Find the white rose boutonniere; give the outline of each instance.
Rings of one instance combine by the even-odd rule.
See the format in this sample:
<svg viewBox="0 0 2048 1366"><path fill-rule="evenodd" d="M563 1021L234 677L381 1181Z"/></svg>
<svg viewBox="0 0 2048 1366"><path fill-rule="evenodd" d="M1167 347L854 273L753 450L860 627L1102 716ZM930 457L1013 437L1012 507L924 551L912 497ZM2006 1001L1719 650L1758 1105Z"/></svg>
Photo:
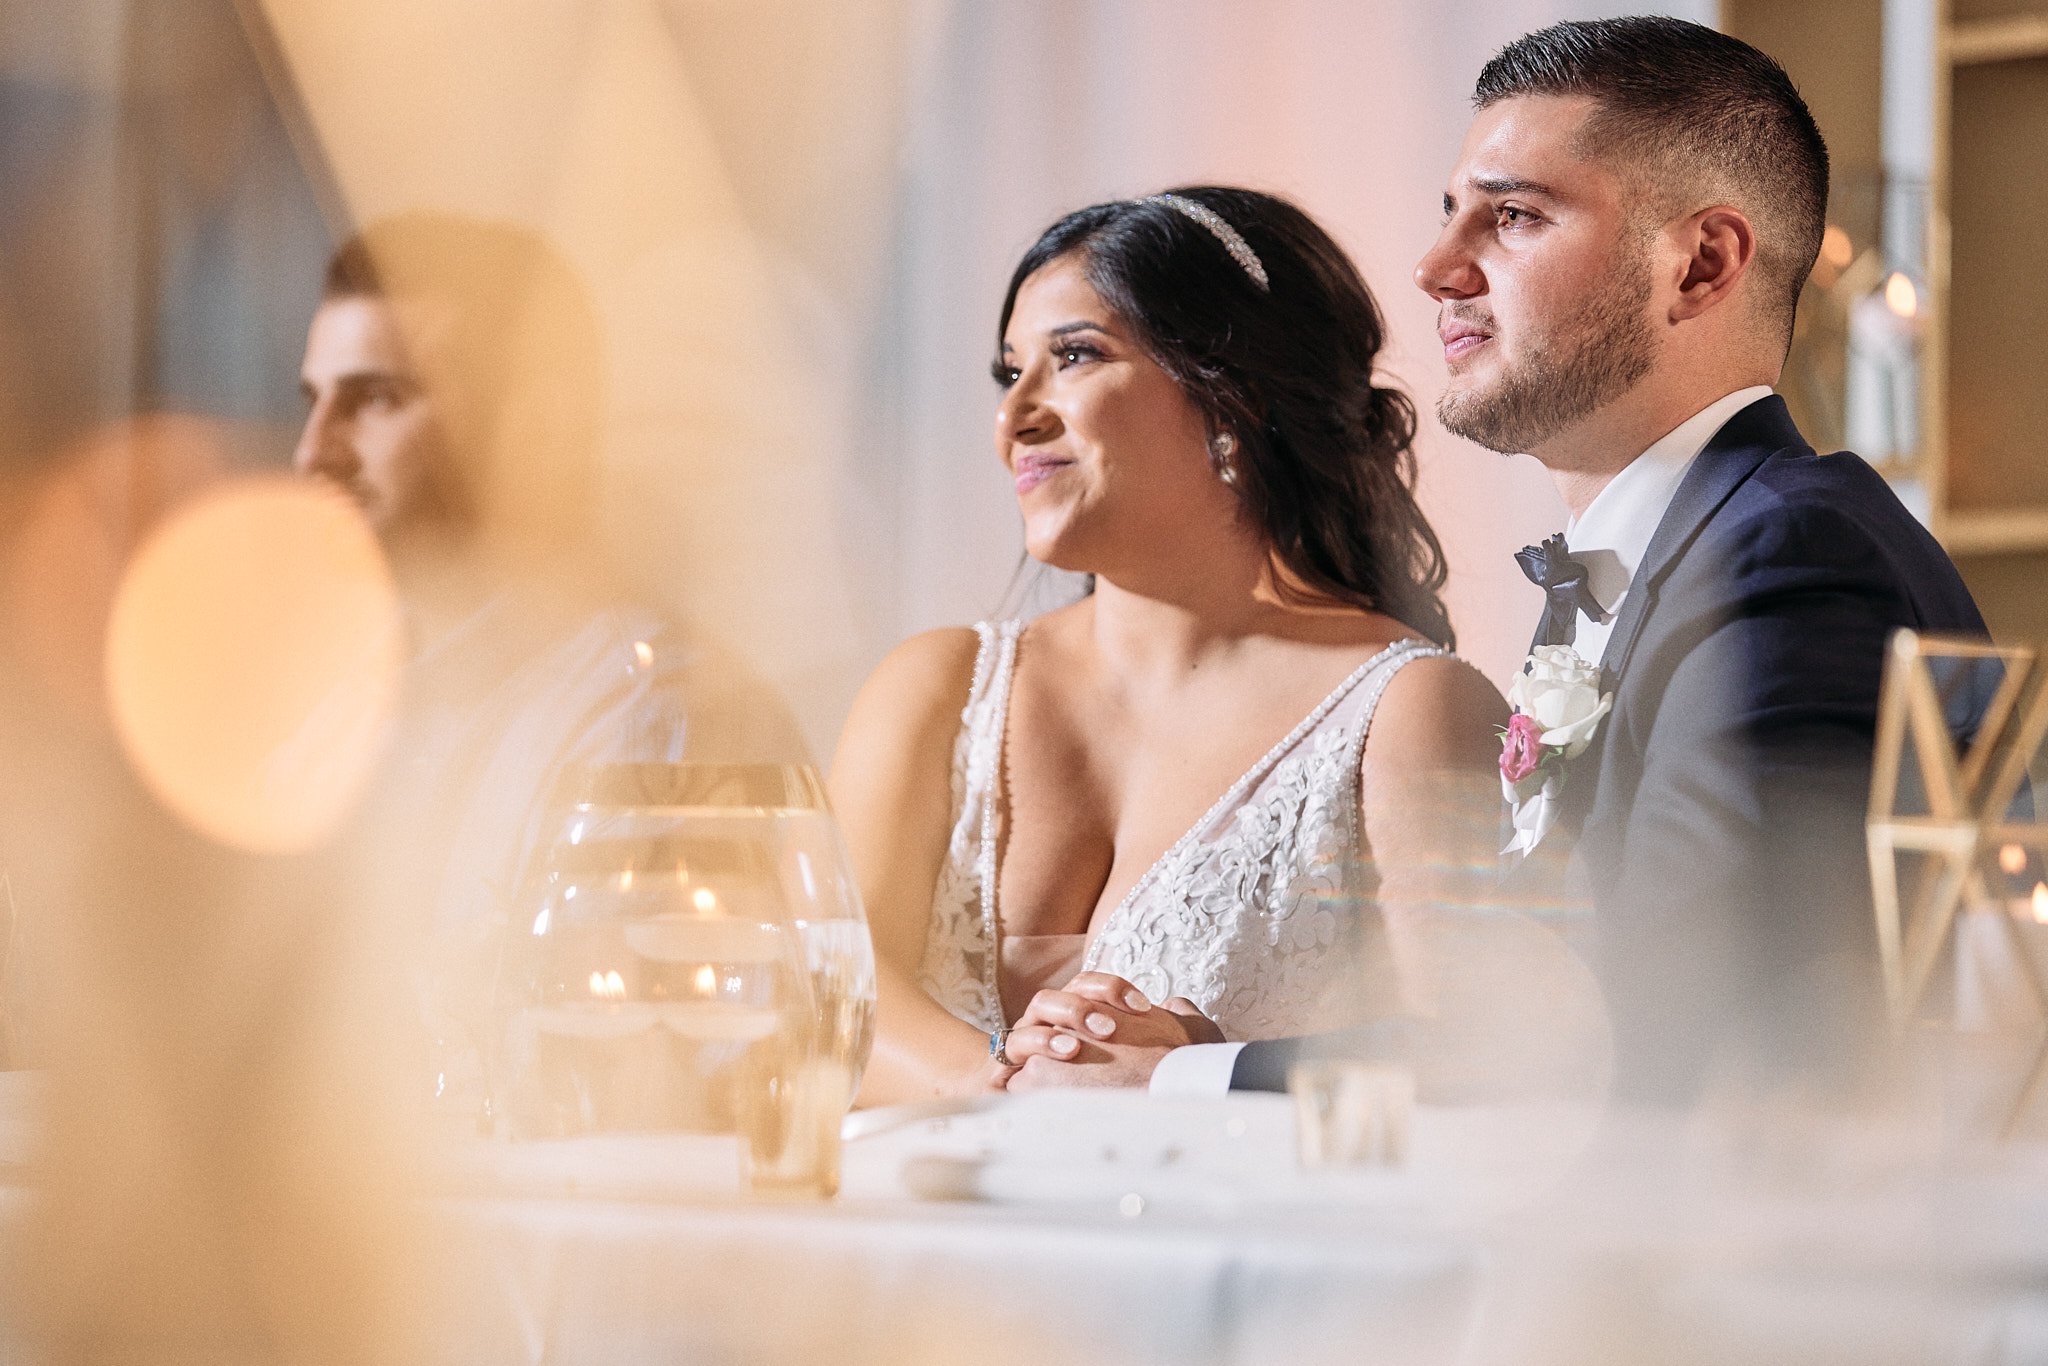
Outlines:
<svg viewBox="0 0 2048 1366"><path fill-rule="evenodd" d="M1510 804L1515 834L1502 853L1533 851L1554 825L1565 777L1564 764L1584 753L1613 704L1613 694L1600 692L1600 670L1565 646L1538 646L1511 684L1507 697L1514 711L1502 735L1503 751L1500 763L1504 798Z"/></svg>

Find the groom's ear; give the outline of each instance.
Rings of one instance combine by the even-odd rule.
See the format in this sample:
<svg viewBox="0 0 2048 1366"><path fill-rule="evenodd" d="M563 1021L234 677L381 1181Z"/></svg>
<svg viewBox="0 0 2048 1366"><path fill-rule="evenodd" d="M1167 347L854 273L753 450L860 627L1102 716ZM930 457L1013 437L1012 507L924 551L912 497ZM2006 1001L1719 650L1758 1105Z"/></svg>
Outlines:
<svg viewBox="0 0 2048 1366"><path fill-rule="evenodd" d="M1756 254L1756 234L1747 216L1740 210L1728 205L1714 205L1672 225L1679 250L1684 253L1684 271L1669 316L1673 323L1698 318L1731 297L1746 277Z"/></svg>

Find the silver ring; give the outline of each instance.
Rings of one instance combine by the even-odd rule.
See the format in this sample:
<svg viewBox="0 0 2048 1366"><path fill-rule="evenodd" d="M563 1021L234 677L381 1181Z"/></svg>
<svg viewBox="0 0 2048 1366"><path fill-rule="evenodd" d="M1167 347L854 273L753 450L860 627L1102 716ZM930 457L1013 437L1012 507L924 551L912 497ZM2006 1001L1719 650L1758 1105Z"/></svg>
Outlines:
<svg viewBox="0 0 2048 1366"><path fill-rule="evenodd" d="M1008 1027L1001 1027L989 1033L989 1055L999 1065L1006 1068L1013 1068L1019 1066L1008 1058L1005 1049L1007 1039L1011 1031Z"/></svg>

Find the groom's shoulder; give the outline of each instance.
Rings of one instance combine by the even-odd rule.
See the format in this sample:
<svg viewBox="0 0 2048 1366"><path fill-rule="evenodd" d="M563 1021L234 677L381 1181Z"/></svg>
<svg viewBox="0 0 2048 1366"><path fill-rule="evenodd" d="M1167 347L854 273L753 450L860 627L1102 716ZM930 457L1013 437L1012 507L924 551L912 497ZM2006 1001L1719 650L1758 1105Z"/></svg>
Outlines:
<svg viewBox="0 0 2048 1366"><path fill-rule="evenodd" d="M1802 440L1775 444L1700 528L1699 537L1674 566L1670 591L1724 612L1731 602L1748 603L1761 615L1808 611L1866 613L1892 625L1971 633L1982 632L1981 617L1963 580L1941 545L1870 464L1851 452L1818 453Z"/></svg>
<svg viewBox="0 0 2048 1366"><path fill-rule="evenodd" d="M1920 572L1933 565L1953 575L1953 566L1929 530L1911 513L1888 482L1870 464L1851 451L1818 452L1803 440L1774 449L1735 490L1707 530L1729 552L1723 564L1768 568L1790 562Z"/></svg>
<svg viewBox="0 0 2048 1366"><path fill-rule="evenodd" d="M1889 483L1862 457L1851 451L1820 452L1802 440L1775 449L1757 469L1749 484L1754 490L1792 509L1819 504L1854 511L1879 520L1914 520Z"/></svg>

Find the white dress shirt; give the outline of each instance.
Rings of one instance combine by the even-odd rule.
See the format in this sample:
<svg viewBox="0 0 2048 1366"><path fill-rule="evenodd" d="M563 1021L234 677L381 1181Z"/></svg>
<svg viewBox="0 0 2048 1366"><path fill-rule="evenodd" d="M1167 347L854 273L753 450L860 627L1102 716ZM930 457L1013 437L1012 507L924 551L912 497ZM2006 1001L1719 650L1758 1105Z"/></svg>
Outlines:
<svg viewBox="0 0 2048 1366"><path fill-rule="evenodd" d="M1214 1044L1193 1044L1172 1049L1161 1058L1150 1080L1149 1090L1152 1095L1173 1098L1218 1097L1228 1093L1238 1054L1245 1046L1242 1041Z"/></svg>
<svg viewBox="0 0 2048 1366"><path fill-rule="evenodd" d="M1583 659L1599 662L1627 592L1651 540L1683 478L1710 440L1736 413L1774 391L1759 384L1733 392L1712 403L1663 436L1616 474L1581 514L1568 522L1565 535L1571 555L1586 565L1590 591L1608 615L1603 623L1579 616L1573 648ZM1226 1095L1243 1042L1184 1046L1164 1054L1148 1086L1152 1095L1179 1098Z"/></svg>

